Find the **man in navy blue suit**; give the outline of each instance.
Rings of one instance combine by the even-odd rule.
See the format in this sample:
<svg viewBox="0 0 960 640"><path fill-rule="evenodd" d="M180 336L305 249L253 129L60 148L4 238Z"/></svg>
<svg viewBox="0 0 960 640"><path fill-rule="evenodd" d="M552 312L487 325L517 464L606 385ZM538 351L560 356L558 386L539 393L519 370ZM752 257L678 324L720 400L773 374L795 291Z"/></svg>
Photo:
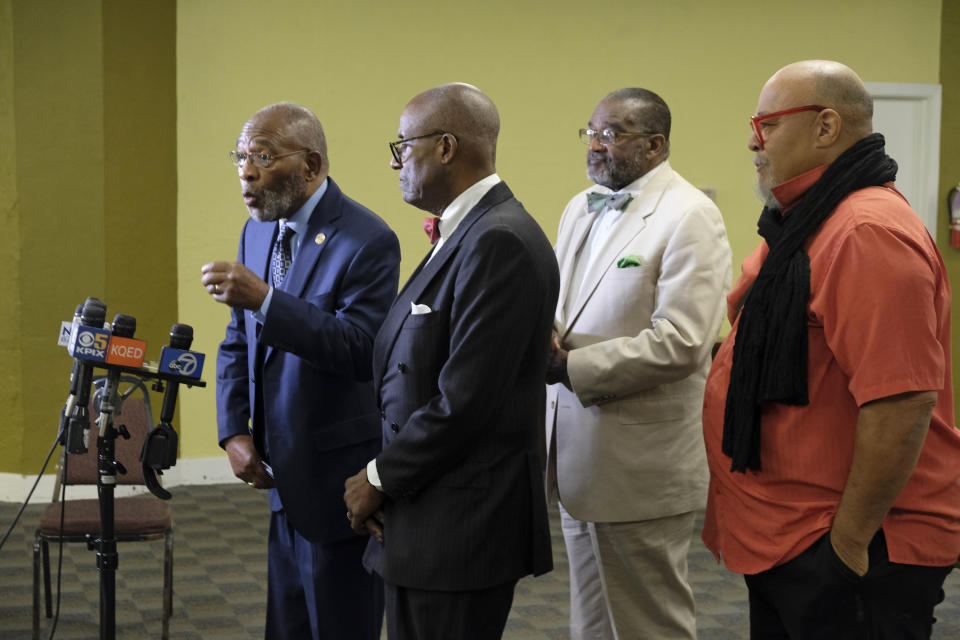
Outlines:
<svg viewBox="0 0 960 640"><path fill-rule="evenodd" d="M324 134L319 120L309 109L283 102L261 109L245 124L231 157L238 168L243 198L251 217L243 227L237 262L213 262L202 267L202 282L214 299L231 307L231 319L218 354L217 381L218 436L236 476L256 489L269 489L271 511L266 639L379 639L383 605L381 584L361 567L366 540L355 535L343 515L342 488L344 480L380 450L380 422L371 382L372 341L397 291L400 254L396 236L379 217L343 194L331 178Z"/></svg>
<svg viewBox="0 0 960 640"><path fill-rule="evenodd" d="M345 499L353 526L359 532L374 531L363 562L385 580L388 637L392 640L490 640L501 637L519 577L550 571L552 562L543 480L538 450L545 396L544 377L559 283L558 267L549 240L494 170L500 118L491 99L471 85L453 84L430 89L411 100L400 117L399 139L390 145L404 201L439 217L439 239L395 300L375 341L373 371L383 428L384 450L346 482Z"/></svg>

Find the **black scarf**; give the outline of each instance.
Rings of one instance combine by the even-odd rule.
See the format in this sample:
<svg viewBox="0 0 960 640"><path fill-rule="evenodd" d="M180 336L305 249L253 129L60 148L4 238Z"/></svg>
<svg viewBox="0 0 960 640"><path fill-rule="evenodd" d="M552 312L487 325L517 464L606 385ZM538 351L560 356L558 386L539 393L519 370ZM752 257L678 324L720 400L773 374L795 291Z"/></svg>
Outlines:
<svg viewBox="0 0 960 640"><path fill-rule="evenodd" d="M808 405L808 346L807 309L810 293L810 262L803 246L849 193L871 186L882 185L895 179L898 164L884 152L884 137L874 133L845 150L806 192L798 204L784 217L779 210L765 207L758 222L758 230L769 246L769 253L744 298L734 345L730 382L727 395L721 451L732 459L731 471L761 470L761 411L764 401L799 406Z"/></svg>

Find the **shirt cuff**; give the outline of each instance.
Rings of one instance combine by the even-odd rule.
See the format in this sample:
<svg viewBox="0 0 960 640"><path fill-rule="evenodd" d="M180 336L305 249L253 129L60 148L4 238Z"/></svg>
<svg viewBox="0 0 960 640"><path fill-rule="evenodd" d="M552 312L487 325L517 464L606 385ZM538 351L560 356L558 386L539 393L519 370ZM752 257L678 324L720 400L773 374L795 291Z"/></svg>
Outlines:
<svg viewBox="0 0 960 640"><path fill-rule="evenodd" d="M261 325L264 324L274 290L274 289L271 285L260 309L254 312L253 316Z"/></svg>
<svg viewBox="0 0 960 640"><path fill-rule="evenodd" d="M383 492L383 488L380 479L376 464L376 460L373 459L367 463L367 479L369 483L375 487L378 491Z"/></svg>

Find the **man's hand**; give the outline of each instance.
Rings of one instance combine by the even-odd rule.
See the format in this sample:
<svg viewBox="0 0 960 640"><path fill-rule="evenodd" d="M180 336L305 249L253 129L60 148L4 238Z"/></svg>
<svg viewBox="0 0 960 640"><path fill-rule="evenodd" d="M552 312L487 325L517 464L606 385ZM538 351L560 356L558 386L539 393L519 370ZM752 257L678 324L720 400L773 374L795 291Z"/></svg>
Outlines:
<svg viewBox="0 0 960 640"><path fill-rule="evenodd" d="M829 541L832 546L834 551L840 560L859 576L864 576L867 572L869 568L869 563L868 546L857 543L851 540L845 539L831 531L829 535Z"/></svg>
<svg viewBox="0 0 960 640"><path fill-rule="evenodd" d="M546 375L546 380L547 384L563 383L567 388L571 388L567 370L568 351L563 349L560 342L558 333L554 330L551 336L551 350L548 356L548 361Z"/></svg>
<svg viewBox="0 0 960 640"><path fill-rule="evenodd" d="M233 471L234 475L254 488L263 489L273 488L274 484L272 477L267 473L260 457L257 452L251 436L242 434L231 437L225 441L224 446Z"/></svg>
<svg viewBox="0 0 960 640"><path fill-rule="evenodd" d="M830 534L831 543L839 558L858 575L864 575L869 568L868 546L901 491L908 481L921 453L937 398L935 390L900 394L866 403L859 409L853 458L851 466Z"/></svg>
<svg viewBox="0 0 960 640"><path fill-rule="evenodd" d="M256 311L260 309L269 290L269 285L244 265L237 262L214 262L204 265L201 269L201 282L216 301L232 306Z"/></svg>
<svg viewBox="0 0 960 640"><path fill-rule="evenodd" d="M381 523L375 518L375 514L384 501L384 494L375 487L368 481L365 467L360 472L346 480L344 498L347 509L347 516L351 523L352 530L361 535L372 534L379 542L383 543L383 532Z"/></svg>

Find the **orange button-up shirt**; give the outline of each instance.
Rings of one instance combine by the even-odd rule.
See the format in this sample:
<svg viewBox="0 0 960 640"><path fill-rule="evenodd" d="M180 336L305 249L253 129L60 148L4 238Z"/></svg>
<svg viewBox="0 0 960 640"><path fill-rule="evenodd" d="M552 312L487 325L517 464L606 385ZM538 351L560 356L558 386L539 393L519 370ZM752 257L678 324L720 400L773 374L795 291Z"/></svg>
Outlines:
<svg viewBox="0 0 960 640"><path fill-rule="evenodd" d="M742 264L742 275L727 298L732 331L719 349L706 384L703 424L711 478L703 536L706 546L732 570L750 575L777 566L797 556L831 527L851 465L859 407L867 402L907 392L937 390L938 400L918 465L882 524L891 562L936 566L952 565L960 553L960 432L954 426L950 357L950 288L941 257L920 219L891 184L852 192L804 245L810 258L811 292L807 310L809 343L809 405L800 407L768 402L761 411L761 472L731 473L731 460L721 450L725 403L738 324L734 313L770 250L764 241ZM826 164L776 187L774 194L787 211L826 170Z"/></svg>

